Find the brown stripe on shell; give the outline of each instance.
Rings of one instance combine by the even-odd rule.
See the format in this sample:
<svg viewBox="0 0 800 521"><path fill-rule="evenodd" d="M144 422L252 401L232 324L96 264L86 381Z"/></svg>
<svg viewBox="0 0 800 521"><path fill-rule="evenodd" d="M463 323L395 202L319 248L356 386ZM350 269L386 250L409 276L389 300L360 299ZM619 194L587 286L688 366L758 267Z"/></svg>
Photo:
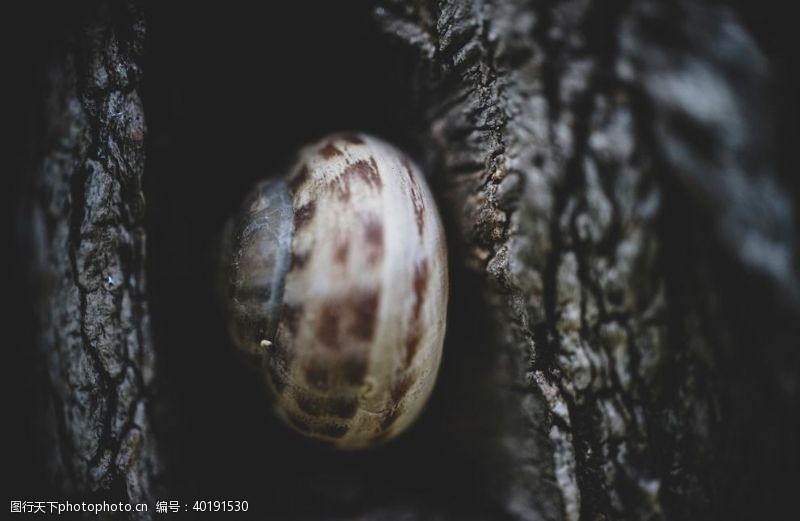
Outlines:
<svg viewBox="0 0 800 521"><path fill-rule="evenodd" d="M375 330L377 317L380 292L376 290L360 292L350 298L350 307L353 311L353 322L349 331L357 338L366 341L372 338Z"/></svg>
<svg viewBox="0 0 800 521"><path fill-rule="evenodd" d="M365 239L368 244L376 248L383 248L383 224L378 218L369 218L365 225Z"/></svg>
<svg viewBox="0 0 800 521"><path fill-rule="evenodd" d="M341 377L348 385L360 386L364 381L368 368L368 352L364 343L372 339L376 326L379 302L380 291L364 291L345 298L332 300L322 304L315 327L315 335L320 344L328 349L315 351L307 360L303 368L306 379L312 386L321 389L331 388Z"/></svg>
<svg viewBox="0 0 800 521"><path fill-rule="evenodd" d="M413 281L414 301L411 320L405 343L405 351L403 360L405 369L410 366L419 348L423 333L419 317L425 298L428 286L429 278L429 269L427 261L424 259L415 266Z"/></svg>
<svg viewBox="0 0 800 521"><path fill-rule="evenodd" d="M313 200L298 208L294 212L294 223L295 231L305 226L313 218L316 208Z"/></svg>
<svg viewBox="0 0 800 521"><path fill-rule="evenodd" d="M313 387L319 390L327 390L331 388L334 375L332 371L332 365L329 357L322 357L315 354L306 360L303 367L303 371L306 381Z"/></svg>
<svg viewBox="0 0 800 521"><path fill-rule="evenodd" d="M351 385L358 386L364 382L368 367L367 353L363 351L352 351L347 354L343 360L342 365L343 375L346 382Z"/></svg>
<svg viewBox="0 0 800 521"><path fill-rule="evenodd" d="M334 189L340 201L344 202L348 202L350 200L352 193L351 188L349 182L349 178L341 176L337 176L332 180L330 184L334 185Z"/></svg>
<svg viewBox="0 0 800 521"><path fill-rule="evenodd" d="M365 225L365 241L368 247L367 259L370 264L374 265L378 263L382 260L384 251L384 230L382 221L376 217L366 219Z"/></svg>
<svg viewBox="0 0 800 521"><path fill-rule="evenodd" d="M333 257L336 264L345 265L347 261L349 253L349 242L345 239L339 239L336 244Z"/></svg>
<svg viewBox="0 0 800 521"><path fill-rule="evenodd" d="M417 321L411 326L411 330L406 338L405 346L404 367L408 368L411 364L419 348L420 342L422 338L422 331Z"/></svg>
<svg viewBox="0 0 800 521"><path fill-rule="evenodd" d="M316 329L316 338L326 347L336 350L340 349L339 327L340 317L340 306L336 303L327 303L322 308Z"/></svg>
<svg viewBox="0 0 800 521"><path fill-rule="evenodd" d="M369 161L373 171L377 177L379 183L382 183L382 180L380 178L380 171L377 163L374 157L375 156L370 156Z"/></svg>
<svg viewBox="0 0 800 521"><path fill-rule="evenodd" d="M318 151L325 159L330 159L339 155L343 155L342 151L337 148L333 143L329 142Z"/></svg>
<svg viewBox="0 0 800 521"><path fill-rule="evenodd" d="M291 270L302 270L307 263L311 255L310 250L305 252L292 252L291 257Z"/></svg>
<svg viewBox="0 0 800 521"><path fill-rule="evenodd" d="M414 175L408 160L404 159L403 164L408 176L411 193L412 201L414 208L417 227L419 236L422 236L425 223L425 207L421 189Z"/></svg>
<svg viewBox="0 0 800 521"><path fill-rule="evenodd" d="M413 317L414 319L418 318L424 301L429 279L429 269L427 261L424 259L414 267L415 269L413 283L413 287L415 298L413 312Z"/></svg>
<svg viewBox="0 0 800 521"><path fill-rule="evenodd" d="M382 181L377 169L373 166L375 163L373 158L371 158L371 163L364 160L359 160L347 166L344 170L342 174L345 177L355 176L361 179L369 186L379 191L382 187Z"/></svg>
<svg viewBox="0 0 800 521"><path fill-rule="evenodd" d="M331 416L345 419L352 418L356 414L358 407L358 399L354 397L320 397L297 391L294 397L296 403L299 409L312 416Z"/></svg>

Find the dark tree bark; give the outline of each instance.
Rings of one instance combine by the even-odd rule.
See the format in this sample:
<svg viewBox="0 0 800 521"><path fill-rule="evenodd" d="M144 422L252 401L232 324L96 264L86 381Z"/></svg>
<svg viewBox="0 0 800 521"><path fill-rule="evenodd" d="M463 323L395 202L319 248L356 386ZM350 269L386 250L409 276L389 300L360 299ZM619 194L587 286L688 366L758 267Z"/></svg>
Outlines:
<svg viewBox="0 0 800 521"><path fill-rule="evenodd" d="M460 233L464 260L485 278L486 300L497 324L487 367L464 376L470 411L457 412L465 430L486 433L467 442L481 453L494 497L510 517L521 519L691 519L743 517L777 511L788 504L783 473L796 465L794 412L797 408L798 288L793 203L778 182L766 108L768 64L728 9L691 3L477 1L389 2L377 12L385 31L416 49L418 105L422 112L422 145Z"/></svg>
<svg viewBox="0 0 800 521"><path fill-rule="evenodd" d="M38 342L45 369L47 385L47 409L44 415L47 456L54 479L65 497L100 498L127 503L150 502L158 465L149 423L148 403L153 373L153 349L150 337L144 273L145 238L143 229L144 203L141 181L144 167L144 114L139 94L144 35L143 12L133 3L93 2L80 13L78 23L58 45L47 73L41 137L30 223L35 248L36 276L40 288Z"/></svg>
<svg viewBox="0 0 800 521"><path fill-rule="evenodd" d="M782 184L774 148L769 66L735 16L719 3L635 1L384 0L374 13L383 35L409 63L413 76L394 75L383 105L412 103L416 119L392 138L414 135L445 219L450 243L453 294L443 370L428 412L418 426L390 447L365 454L336 454L306 443L270 420L261 387L233 359L211 297L211 270L200 266L200 250L248 185L251 166L278 168L274 157L295 148L297 137L342 123L298 120L319 113L336 116L373 110L355 86L370 81L358 62L335 77L345 85L328 99L290 92L332 74L323 64L355 53L322 52L318 63L300 49L281 49L271 67L304 58L327 74L279 75L288 88L262 91L250 69L264 51L218 40L201 45L205 25L172 49L176 54L152 60L162 68L148 118L172 111L174 99L156 91L172 84L172 60L188 100L171 127L163 122L148 172L172 176L154 180L149 195L162 202L149 231L162 248L151 259L162 345L157 388L145 284L143 55L145 18L138 2L90 1L54 48L48 71L26 232L33 241L38 308L37 345L46 385L43 433L52 476L63 496L137 502L203 499L209 485L216 499L250 499L254 511L280 519L752 519L777 514L791 502L798 456L800 308L795 201ZM176 28L188 7L171 7L162 39L181 39ZM235 98L278 97L284 112ZM324 20L306 31L334 37L342 32ZM267 148L263 129L234 129L246 119L252 126L275 125ZM287 14L303 18L285 6L275 8L276 28ZM156 398L169 414L153 414ZM336 111L341 98L356 106Z"/></svg>

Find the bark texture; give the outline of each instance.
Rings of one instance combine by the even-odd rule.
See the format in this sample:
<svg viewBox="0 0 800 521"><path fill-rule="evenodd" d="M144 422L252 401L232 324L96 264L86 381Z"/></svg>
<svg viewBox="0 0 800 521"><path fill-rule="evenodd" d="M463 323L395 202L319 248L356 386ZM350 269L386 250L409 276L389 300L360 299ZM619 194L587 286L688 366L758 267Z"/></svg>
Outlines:
<svg viewBox="0 0 800 521"><path fill-rule="evenodd" d="M796 204L781 185L772 150L768 64L734 16L719 3L601 0L382 0L374 14L384 34L411 63L410 79L361 55L360 35L336 51L345 30L325 18L343 8L334 6L306 27L306 5L280 12L270 25L223 16L229 34L264 37L224 38L202 45L222 6L212 6L193 23L178 24L195 11L173 5L163 19L161 74L152 92L164 137L154 143L154 197L163 203L151 217L160 254L154 255L162 358L159 402L172 408L157 433L172 450L170 496L158 497L163 473L153 437L154 355L146 296L143 178L145 129L141 98L144 18L138 3L95 0L81 6L79 20L55 49L48 71L28 221L38 285L38 344L46 386L47 461L63 496L149 503L164 499L249 499L254 511L283 519L499 519L544 520L768 518L790 503L798 465L800 337ZM356 86L371 79L360 60L396 85L406 79L418 126L393 136L416 135L451 240L452 295L443 369L428 410L416 427L390 447L362 454L333 453L307 443L269 420L261 386L243 373L225 344L224 327L202 282L213 278L198 259L228 199L276 156L296 146L295 139L339 122L310 121L363 111L362 120L378 126L383 105L406 105L394 89L366 103ZM280 48L268 63L286 80L261 85L263 47L281 47L284 17L330 43L335 53ZM334 78L339 90L327 93L319 78ZM351 24L360 5L335 20ZM195 26L184 41L175 31Z"/></svg>
<svg viewBox="0 0 800 521"><path fill-rule="evenodd" d="M38 343L45 369L47 410L44 414L47 457L55 481L65 498L93 498L128 503L150 501L158 469L148 418L148 401L153 373L153 356L144 286L144 203L141 182L144 166L144 116L139 94L144 33L143 12L132 3L95 2L80 7L79 22L57 46L47 73L43 115L30 223L34 246L40 323Z"/></svg>
<svg viewBox="0 0 800 521"><path fill-rule="evenodd" d="M414 49L418 105L424 112L421 143L460 234L465 261L483 276L496 331L483 364L463 378L470 414L459 414L470 450L480 461L497 506L513 519L676 519L737 518L777 511L788 502L782 477L798 460L791 438L798 434L792 411L797 409L798 288L793 203L777 181L767 115L767 64L738 22L725 7L693 3L560 1L471 0L455 1L384 2L376 14L386 33Z"/></svg>

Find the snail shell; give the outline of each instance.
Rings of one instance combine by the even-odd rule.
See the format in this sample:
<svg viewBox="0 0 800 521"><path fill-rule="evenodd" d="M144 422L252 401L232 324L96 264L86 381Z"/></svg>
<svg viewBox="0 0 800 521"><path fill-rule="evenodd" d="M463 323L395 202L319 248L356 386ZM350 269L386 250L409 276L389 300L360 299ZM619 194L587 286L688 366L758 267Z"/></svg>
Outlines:
<svg viewBox="0 0 800 521"><path fill-rule="evenodd" d="M230 224L225 245L228 261L225 270L229 327L235 346L261 366L278 416L301 433L343 448L366 448L394 437L408 427L420 413L433 388L440 362L445 331L448 286L446 248L443 230L436 206L419 169L401 152L381 140L362 134L337 134L304 148L287 178L262 182L247 198L237 218Z"/></svg>

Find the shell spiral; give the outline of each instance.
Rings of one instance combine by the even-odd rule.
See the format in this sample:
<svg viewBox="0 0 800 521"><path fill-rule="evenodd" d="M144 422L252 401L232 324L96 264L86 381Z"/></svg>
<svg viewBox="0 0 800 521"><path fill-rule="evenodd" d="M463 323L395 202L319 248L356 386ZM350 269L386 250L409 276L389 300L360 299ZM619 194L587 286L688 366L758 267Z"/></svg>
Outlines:
<svg viewBox="0 0 800 521"><path fill-rule="evenodd" d="M228 236L229 264L227 268L229 326L235 345L261 365L278 416L301 433L346 448L368 447L395 437L416 419L432 391L442 356L448 292L446 243L439 214L420 170L399 149L365 134L336 134L303 149L286 179L264 182L248 197Z"/></svg>

